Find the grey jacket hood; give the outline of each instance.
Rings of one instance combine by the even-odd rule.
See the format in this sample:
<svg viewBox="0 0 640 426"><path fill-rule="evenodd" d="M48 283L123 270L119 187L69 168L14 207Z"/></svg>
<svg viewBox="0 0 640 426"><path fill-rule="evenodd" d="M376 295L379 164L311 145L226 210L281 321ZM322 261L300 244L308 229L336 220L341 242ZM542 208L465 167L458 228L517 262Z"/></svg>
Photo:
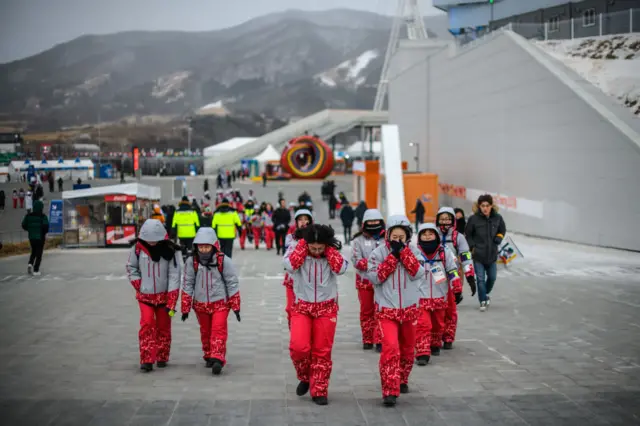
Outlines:
<svg viewBox="0 0 640 426"><path fill-rule="evenodd" d="M214 245L218 240L217 236L213 228L207 227L203 227L198 230L193 242L193 244L205 244Z"/></svg>
<svg viewBox="0 0 640 426"><path fill-rule="evenodd" d="M167 236L166 230L163 224L159 220L155 219L147 219L142 226L139 232L139 239L148 242L157 242L165 240Z"/></svg>
<svg viewBox="0 0 640 426"><path fill-rule="evenodd" d="M380 211L376 209L370 209L366 210L363 216L363 223L369 221L379 220L383 221L384 219Z"/></svg>
<svg viewBox="0 0 640 426"><path fill-rule="evenodd" d="M307 209L300 209L296 211L294 216L294 220L297 220L297 218L303 215L308 215L311 220L312 223L313 221L313 214Z"/></svg>
<svg viewBox="0 0 640 426"><path fill-rule="evenodd" d="M441 207L438 211L436 215L436 223L437 221L438 216L439 216L444 213L447 213L451 215L453 219L453 226L455 226L455 223L456 217L454 209L450 207Z"/></svg>
<svg viewBox="0 0 640 426"><path fill-rule="evenodd" d="M402 215L393 215L388 218L387 223L387 238L388 240L391 234L391 230L396 227L400 227L404 228L407 233L407 242L411 240L412 235L412 231L411 224L406 216Z"/></svg>

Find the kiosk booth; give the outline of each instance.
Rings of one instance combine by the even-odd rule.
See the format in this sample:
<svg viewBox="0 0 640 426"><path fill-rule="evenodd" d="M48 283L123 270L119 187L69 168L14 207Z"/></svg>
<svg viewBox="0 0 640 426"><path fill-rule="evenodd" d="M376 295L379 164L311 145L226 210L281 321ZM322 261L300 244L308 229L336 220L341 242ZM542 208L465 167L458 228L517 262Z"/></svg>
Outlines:
<svg viewBox="0 0 640 426"><path fill-rule="evenodd" d="M117 247L128 246L136 237L139 229L144 221L151 216L154 204L159 203L161 196L161 188L135 183L92 188L63 192L62 196L64 204L64 222L63 243L65 247Z"/></svg>

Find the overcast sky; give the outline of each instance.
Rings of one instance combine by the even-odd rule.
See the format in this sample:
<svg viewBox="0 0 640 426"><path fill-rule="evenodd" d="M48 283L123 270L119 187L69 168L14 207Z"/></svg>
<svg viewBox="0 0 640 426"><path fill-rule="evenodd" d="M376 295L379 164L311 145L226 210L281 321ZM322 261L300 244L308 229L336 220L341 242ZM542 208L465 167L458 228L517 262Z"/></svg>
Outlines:
<svg viewBox="0 0 640 426"><path fill-rule="evenodd" d="M131 30L174 30L201 31L217 29L233 26L255 17L273 12L294 8L309 10L322 10L336 8L346 8L366 10L389 15L394 13L397 0L187 0L0 0L0 63L22 58L47 49L58 43L64 42L85 34L103 34ZM432 0L419 0L424 15L439 13L430 6Z"/></svg>

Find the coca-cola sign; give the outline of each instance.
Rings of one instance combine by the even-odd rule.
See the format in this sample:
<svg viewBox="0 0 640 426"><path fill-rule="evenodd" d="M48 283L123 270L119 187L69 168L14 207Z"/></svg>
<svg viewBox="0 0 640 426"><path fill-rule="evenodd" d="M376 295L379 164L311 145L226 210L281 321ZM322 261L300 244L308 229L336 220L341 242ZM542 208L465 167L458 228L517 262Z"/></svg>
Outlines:
<svg viewBox="0 0 640 426"><path fill-rule="evenodd" d="M130 195L106 195L105 197L105 201L118 202L131 202L136 200L136 196Z"/></svg>

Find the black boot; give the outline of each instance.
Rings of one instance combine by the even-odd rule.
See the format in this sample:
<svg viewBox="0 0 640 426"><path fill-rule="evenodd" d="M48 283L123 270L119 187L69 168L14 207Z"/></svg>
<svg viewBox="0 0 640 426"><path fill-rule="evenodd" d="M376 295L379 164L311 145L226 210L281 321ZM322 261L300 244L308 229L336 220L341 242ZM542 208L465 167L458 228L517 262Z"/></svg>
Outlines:
<svg viewBox="0 0 640 426"><path fill-rule="evenodd" d="M439 356L440 354L440 349L441 348L432 346L431 349L431 355L434 356Z"/></svg>
<svg viewBox="0 0 640 426"><path fill-rule="evenodd" d="M296 389L296 393L298 396L302 396L306 394L309 390L309 386L310 386L309 382L300 381Z"/></svg>
<svg viewBox="0 0 640 426"><path fill-rule="evenodd" d="M167 362L165 361L158 361L157 363L157 367L160 368L166 368L167 366Z"/></svg>
<svg viewBox="0 0 640 426"><path fill-rule="evenodd" d="M213 360L211 358L207 358L205 362L205 367L208 368L212 368L213 366Z"/></svg>
<svg viewBox="0 0 640 426"><path fill-rule="evenodd" d="M429 363L430 357L429 355L423 355L416 357L418 367L419 366L425 366Z"/></svg>
<svg viewBox="0 0 640 426"><path fill-rule="evenodd" d="M151 372L153 369L153 364L151 363L143 363L142 365L141 363L140 369L145 372Z"/></svg>
<svg viewBox="0 0 640 426"><path fill-rule="evenodd" d="M323 405L321 406L328 405L328 398L325 396L315 396L317 397L312 397L313 402L314 402L318 405Z"/></svg>
<svg viewBox="0 0 640 426"><path fill-rule="evenodd" d="M388 407L395 406L396 404L397 397L393 395L390 395L383 397L383 404Z"/></svg>
<svg viewBox="0 0 640 426"><path fill-rule="evenodd" d="M364 343L363 346L363 350L369 350L373 349L374 345L370 343Z"/></svg>
<svg viewBox="0 0 640 426"><path fill-rule="evenodd" d="M222 361L215 358L211 358L212 364L212 374L214 375L218 375L221 373L223 366L223 365Z"/></svg>
<svg viewBox="0 0 640 426"><path fill-rule="evenodd" d="M451 350L453 347L453 342L444 342L443 345L443 349L446 350Z"/></svg>
<svg viewBox="0 0 640 426"><path fill-rule="evenodd" d="M408 384L400 384L400 393L403 394L408 394L409 392L409 388Z"/></svg>
<svg viewBox="0 0 640 426"><path fill-rule="evenodd" d="M382 351L382 345L383 344L380 343L376 344L376 351L377 353L381 353Z"/></svg>

